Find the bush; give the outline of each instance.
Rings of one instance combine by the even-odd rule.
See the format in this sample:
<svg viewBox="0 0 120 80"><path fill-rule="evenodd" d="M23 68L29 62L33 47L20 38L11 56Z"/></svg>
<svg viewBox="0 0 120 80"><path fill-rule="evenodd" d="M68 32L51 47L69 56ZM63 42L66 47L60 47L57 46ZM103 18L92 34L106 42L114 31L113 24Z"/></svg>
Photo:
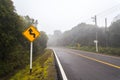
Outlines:
<svg viewBox="0 0 120 80"><path fill-rule="evenodd" d="M113 55L120 56L120 48L114 48L106 47L108 48L103 47L99 47L99 53ZM79 47L74 47L74 49L83 50L85 51L96 52L96 51L95 47L91 46L83 46L81 47L77 48Z"/></svg>

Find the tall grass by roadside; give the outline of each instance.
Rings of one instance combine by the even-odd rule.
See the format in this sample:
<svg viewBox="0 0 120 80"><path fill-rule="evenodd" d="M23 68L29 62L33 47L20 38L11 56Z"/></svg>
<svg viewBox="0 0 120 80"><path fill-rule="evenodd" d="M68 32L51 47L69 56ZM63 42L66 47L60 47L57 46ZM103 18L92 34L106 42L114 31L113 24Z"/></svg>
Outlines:
<svg viewBox="0 0 120 80"><path fill-rule="evenodd" d="M37 56L39 57L33 62L33 68L32 73L30 76L29 69L29 64L28 67L27 65L25 69L21 70L15 74L15 75L10 78L10 80L55 80L56 76L56 72L54 64L54 59L52 50L48 49L44 51L46 52L41 56Z"/></svg>
<svg viewBox="0 0 120 80"><path fill-rule="evenodd" d="M106 47L99 47L99 52L98 53L106 54L111 55L120 56L120 48L116 48ZM82 46L80 47L69 47L71 48L81 50L93 52L97 52L96 51L95 47L91 46Z"/></svg>

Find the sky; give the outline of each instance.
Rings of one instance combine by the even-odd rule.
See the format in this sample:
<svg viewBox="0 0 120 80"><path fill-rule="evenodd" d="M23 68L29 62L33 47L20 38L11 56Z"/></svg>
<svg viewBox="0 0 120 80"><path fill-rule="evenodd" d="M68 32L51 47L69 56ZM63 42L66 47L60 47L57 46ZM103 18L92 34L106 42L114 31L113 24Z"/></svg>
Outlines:
<svg viewBox="0 0 120 80"><path fill-rule="evenodd" d="M104 19L107 18L108 20L108 24L109 26L114 17L120 14L120 1L118 0L12 0L14 3L15 8L18 14L22 16L24 16L29 15L30 17L35 19L38 20L39 25L38 23L37 27L40 31L44 31L48 34L54 34L52 33L56 30L61 30L63 32L67 30L69 30L82 22L85 22L89 24L94 24L93 20L90 18L95 16L93 15L97 15L97 22L98 26L104 26Z"/></svg>

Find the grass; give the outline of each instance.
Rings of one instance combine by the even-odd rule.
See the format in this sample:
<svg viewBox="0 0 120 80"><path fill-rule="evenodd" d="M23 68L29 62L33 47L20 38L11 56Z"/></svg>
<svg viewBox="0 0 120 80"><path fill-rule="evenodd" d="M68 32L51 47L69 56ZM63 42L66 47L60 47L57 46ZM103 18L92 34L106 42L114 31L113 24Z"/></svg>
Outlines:
<svg viewBox="0 0 120 80"><path fill-rule="evenodd" d="M114 48L106 47L108 48L103 47L99 47L99 52L97 53L105 54L109 55L120 56L120 48ZM96 52L96 51L95 47L91 46L82 46L80 47L68 47L70 48L80 50L92 52Z"/></svg>
<svg viewBox="0 0 120 80"><path fill-rule="evenodd" d="M38 57L33 63L32 73L30 76L29 69L29 64L28 67L27 65L25 69L21 70L18 72L8 80L55 80L56 78L56 72L54 64L54 58L52 50L48 49L46 49L44 54L42 56L38 56Z"/></svg>

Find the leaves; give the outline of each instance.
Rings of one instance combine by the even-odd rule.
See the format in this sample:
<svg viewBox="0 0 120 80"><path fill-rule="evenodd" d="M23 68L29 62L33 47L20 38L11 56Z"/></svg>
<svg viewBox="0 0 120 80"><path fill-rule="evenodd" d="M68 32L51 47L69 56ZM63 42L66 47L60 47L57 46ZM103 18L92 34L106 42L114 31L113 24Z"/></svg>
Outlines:
<svg viewBox="0 0 120 80"><path fill-rule="evenodd" d="M20 16L16 13L14 8L13 3L11 0L0 0L0 50L1 48L0 55L0 77L7 75L10 73L13 73L14 71L15 70L25 66L25 65L29 63L29 48L30 42L26 40L22 34L22 33L26 27L27 27L32 24L30 23L32 22L36 22L36 21L28 16L24 17ZM39 38L35 41L34 46L35 49L34 50L34 57L36 56L35 54L40 53L38 52L43 52L46 47L47 41L47 35L43 32L41 32L41 36L39 40ZM1 65L2 64L4 65Z"/></svg>

